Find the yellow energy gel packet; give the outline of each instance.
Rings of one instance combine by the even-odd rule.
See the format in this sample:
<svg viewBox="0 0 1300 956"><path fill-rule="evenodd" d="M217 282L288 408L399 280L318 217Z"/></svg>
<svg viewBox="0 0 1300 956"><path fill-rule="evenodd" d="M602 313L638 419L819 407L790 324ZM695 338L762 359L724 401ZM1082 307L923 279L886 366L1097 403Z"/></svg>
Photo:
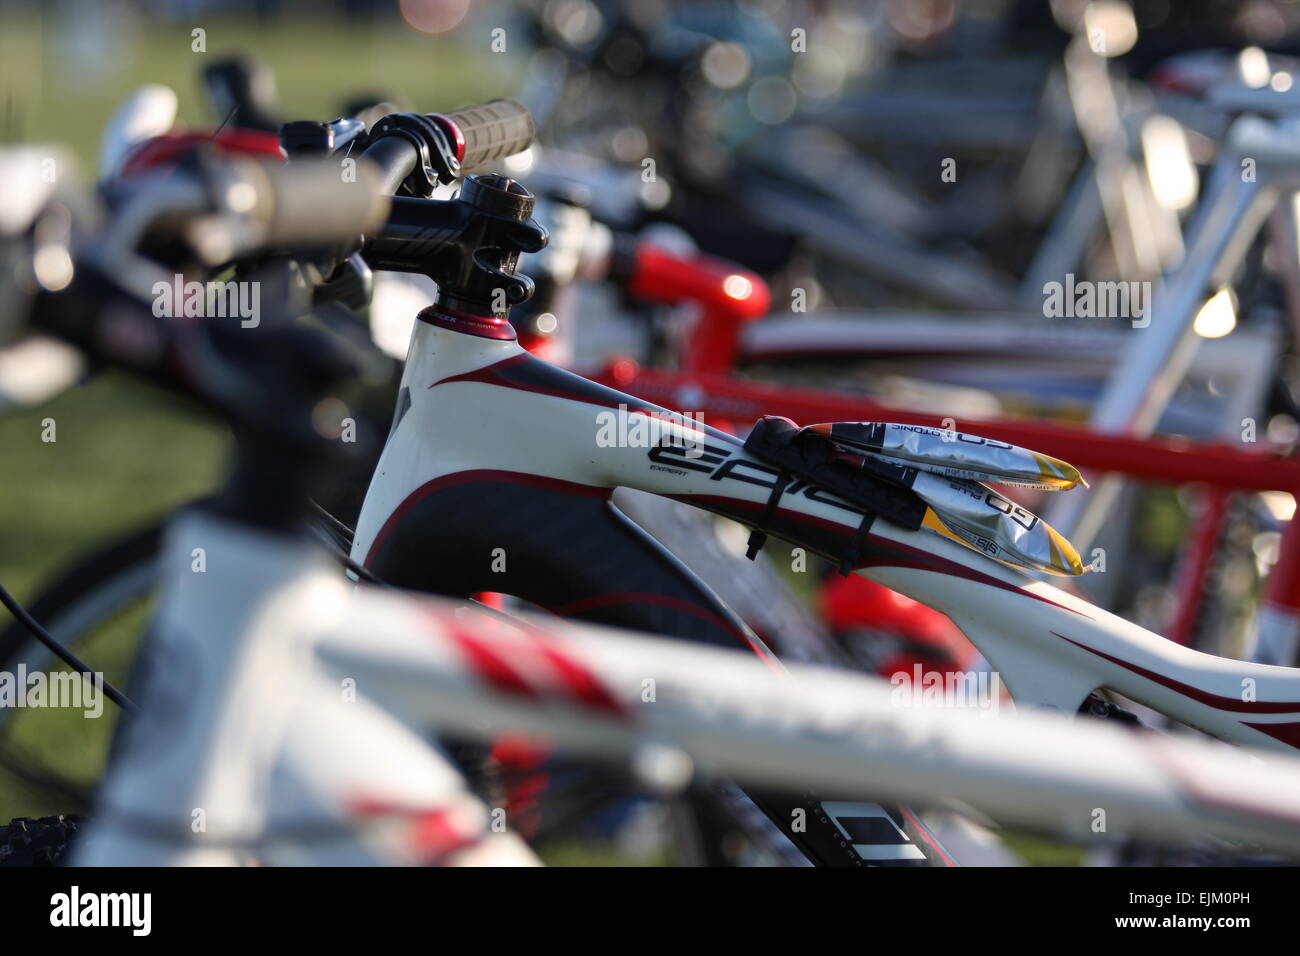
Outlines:
<svg viewBox="0 0 1300 956"><path fill-rule="evenodd" d="M985 486L974 483L972 488L950 488L942 497L922 492L916 487L927 483L919 481L912 486L929 506L922 526L1012 567L1068 576L1082 575L1087 570L1076 550L1067 539L1039 517L1002 497ZM941 482L946 479L930 476Z"/></svg>

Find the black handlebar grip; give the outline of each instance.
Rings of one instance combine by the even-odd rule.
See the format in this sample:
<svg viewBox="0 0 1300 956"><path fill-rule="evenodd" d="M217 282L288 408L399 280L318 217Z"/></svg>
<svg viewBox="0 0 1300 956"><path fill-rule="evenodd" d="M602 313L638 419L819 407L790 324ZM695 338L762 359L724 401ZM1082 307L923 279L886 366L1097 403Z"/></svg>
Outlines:
<svg viewBox="0 0 1300 956"><path fill-rule="evenodd" d="M464 143L464 150L460 160L461 173L467 172L492 161L521 152L531 146L535 133L535 122L527 107L517 101L506 99L497 99L482 105L467 108L443 115L460 133L460 138Z"/></svg>

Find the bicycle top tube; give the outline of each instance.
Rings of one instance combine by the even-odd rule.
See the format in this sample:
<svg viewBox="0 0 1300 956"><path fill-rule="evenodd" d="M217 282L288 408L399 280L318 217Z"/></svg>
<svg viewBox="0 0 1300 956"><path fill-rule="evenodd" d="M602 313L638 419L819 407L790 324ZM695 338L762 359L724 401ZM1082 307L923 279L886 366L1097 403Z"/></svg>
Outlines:
<svg viewBox="0 0 1300 956"><path fill-rule="evenodd" d="M396 423L375 474L358 526L353 556L364 564L379 552L406 512L423 498L457 483L539 483L570 494L605 496L621 485L673 498L756 527L762 521L778 471L747 453L738 438L709 427L690 412L674 412L596 384L531 356L513 342L489 339L421 321L413 332ZM812 485L797 482L787 488L765 522L768 532L837 561L857 539L859 550L853 569L951 616L992 663L1018 701L1074 712L1092 690L1105 686L1224 739L1276 748L1300 747L1300 671L1223 659L1183 648L1100 609L926 531L905 531L880 520L864 524L864 511Z"/></svg>

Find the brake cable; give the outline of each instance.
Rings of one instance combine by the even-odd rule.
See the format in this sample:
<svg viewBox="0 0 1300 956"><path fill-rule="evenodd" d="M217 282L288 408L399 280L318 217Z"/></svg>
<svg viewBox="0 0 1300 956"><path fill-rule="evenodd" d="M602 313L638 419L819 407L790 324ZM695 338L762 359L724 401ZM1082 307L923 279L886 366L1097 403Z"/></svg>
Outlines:
<svg viewBox="0 0 1300 956"><path fill-rule="evenodd" d="M66 648L32 617L22 605L2 586L0 586L0 603L42 643L57 656L86 679L94 681L96 673ZM103 691L109 699L125 711L133 714L137 712L137 707L132 701L99 675Z"/></svg>

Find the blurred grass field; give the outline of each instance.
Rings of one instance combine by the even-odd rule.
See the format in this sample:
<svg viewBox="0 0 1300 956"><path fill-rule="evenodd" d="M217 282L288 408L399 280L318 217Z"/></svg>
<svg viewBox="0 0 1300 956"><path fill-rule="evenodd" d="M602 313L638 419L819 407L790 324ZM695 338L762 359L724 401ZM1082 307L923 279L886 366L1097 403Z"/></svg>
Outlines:
<svg viewBox="0 0 1300 956"><path fill-rule="evenodd" d="M299 15L278 20L198 19L207 33L207 53L191 52L191 23L109 22L71 27L46 16L19 15L4 7L0 12L0 133L4 141L59 142L73 149L84 181L93 176L102 127L123 98L144 82L165 83L178 93L180 122L195 127L215 125L199 86L199 70L212 59L231 52L250 53L275 68L281 103L297 118L334 118L345 101L363 92L402 97L415 109L451 109L478 99L513 92L516 74L509 55L489 54L485 28L481 52L468 48L473 31L462 30L457 41L417 34L392 19L361 22ZM224 429L165 394L116 374L101 375L41 406L0 414L0 581L22 602L34 598L41 582L88 549L152 521L213 487L220 477L226 440ZM114 718L111 704L99 721L82 720L78 711L30 711L14 722L12 745L39 755L55 769L89 782L99 776ZM147 608L135 608L79 652L111 681L122 681ZM67 803L24 786L0 768L0 819L66 810ZM92 69L79 70L75 53L91 50ZM42 441L45 420L55 422L55 442ZM103 50L83 33L103 28Z"/></svg>
<svg viewBox="0 0 1300 956"><path fill-rule="evenodd" d="M514 91L521 71L516 59L487 52L487 29L481 30L481 50L459 30L457 41L415 34L394 20L358 22L299 16L279 21L202 19L209 52L191 52L190 23L138 23L114 26L107 42L121 45L86 76L75 67L75 52L89 38L67 39L53 20L0 12L0 140L56 141L71 146L86 176L93 172L102 126L122 99L143 82L166 83L178 92L181 123L200 127L214 124L198 86L198 74L207 59L237 51L251 54L275 67L282 104L297 118L333 118L345 100L360 92L404 96L413 109L446 109ZM33 599L41 582L79 554L154 520L213 487L220 475L227 438L223 428L162 393L113 373L95 378L41 406L0 414L0 580L21 602ZM12 744L90 785L101 773L115 714L110 704L99 721L85 721L77 711L33 711L16 722ZM140 606L118 620L79 652L112 681L122 682L148 609ZM68 803L27 787L0 767L0 819L65 811ZM1043 865L1074 865L1080 860L1078 850L1031 837L1013 836L1009 842L1026 860ZM561 845L545 854L552 865L614 865L627 861L611 850ZM45 419L55 421L56 441L42 441Z"/></svg>

